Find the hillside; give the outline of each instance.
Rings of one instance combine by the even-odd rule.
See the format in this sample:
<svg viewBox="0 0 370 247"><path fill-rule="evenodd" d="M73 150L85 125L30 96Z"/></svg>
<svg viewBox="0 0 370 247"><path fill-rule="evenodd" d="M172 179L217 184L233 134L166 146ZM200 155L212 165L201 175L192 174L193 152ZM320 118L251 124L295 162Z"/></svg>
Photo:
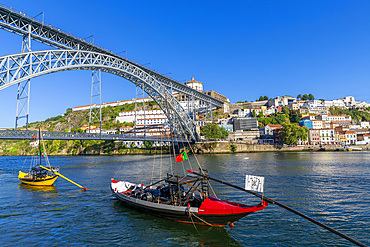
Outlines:
<svg viewBox="0 0 370 247"><path fill-rule="evenodd" d="M153 150L135 149L128 148L120 142L95 140L91 141L86 141L76 140L72 141L56 140L49 140L44 142L48 155L75 155L126 154L130 154L149 153ZM40 125L42 131L75 132L82 132L81 127L89 124L89 111L73 112L71 108L68 108L65 114L49 118L44 121L35 122L29 124L29 130L38 130ZM38 152L37 148L34 148L29 145L30 140L0 140L0 155L37 155ZM120 106L102 108L102 129L118 129L122 126L134 125L132 123L116 123L115 119L120 114L118 112L134 110L136 106L133 104L127 104ZM158 109L158 106L153 102L147 102L145 106L146 109ZM138 109L142 108L142 103L137 104ZM169 150L163 149L163 153ZM19 129L25 129L24 127Z"/></svg>

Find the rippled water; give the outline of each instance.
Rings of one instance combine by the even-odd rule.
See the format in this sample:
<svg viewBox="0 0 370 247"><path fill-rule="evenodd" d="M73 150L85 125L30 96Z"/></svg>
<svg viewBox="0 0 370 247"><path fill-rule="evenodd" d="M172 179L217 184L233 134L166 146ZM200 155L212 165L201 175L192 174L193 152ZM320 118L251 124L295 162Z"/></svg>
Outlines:
<svg viewBox="0 0 370 247"><path fill-rule="evenodd" d="M0 157L0 242L2 246L68 245L87 246L112 246L119 245L128 246L157 245L214 246L352 246L349 242L277 206L270 205L264 210L246 217L235 223L235 227L213 228L177 223L137 212L124 206L110 195L109 186L111 177L138 183L150 183L152 175L159 179L159 173L171 172L168 155L162 158L151 156L115 156L105 157L96 156L92 157L51 157L50 161L55 166L60 166L62 174L88 188L86 192L59 177L54 187L40 188L20 184L16 177L21 166L25 171L30 164L22 157ZM318 152L316 153L258 153L227 155L201 155L197 157L203 167L209 169L210 174L215 177L243 187L246 174L265 175L265 196L285 204L322 222L365 244L370 245L370 175L370 152ZM247 194L222 185L213 183L213 187L219 198L250 204L259 203L259 199ZM195 161L191 157L191 165L195 166Z"/></svg>

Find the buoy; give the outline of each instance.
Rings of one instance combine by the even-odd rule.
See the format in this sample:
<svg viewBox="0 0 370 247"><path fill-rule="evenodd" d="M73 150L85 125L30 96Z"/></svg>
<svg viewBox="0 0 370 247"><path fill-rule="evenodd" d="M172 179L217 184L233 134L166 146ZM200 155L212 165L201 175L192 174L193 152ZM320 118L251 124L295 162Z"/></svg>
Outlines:
<svg viewBox="0 0 370 247"><path fill-rule="evenodd" d="M234 223L230 223L229 225L230 227L234 227Z"/></svg>

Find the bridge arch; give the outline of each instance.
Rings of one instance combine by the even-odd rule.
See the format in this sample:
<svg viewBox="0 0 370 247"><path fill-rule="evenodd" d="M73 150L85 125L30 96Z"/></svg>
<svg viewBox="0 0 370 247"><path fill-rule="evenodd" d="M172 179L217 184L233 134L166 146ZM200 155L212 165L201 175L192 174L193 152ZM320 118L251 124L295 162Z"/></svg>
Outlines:
<svg viewBox="0 0 370 247"><path fill-rule="evenodd" d="M159 106L163 110L177 134L183 133L182 129L196 141L195 127L193 121L185 111L180 104L166 88L163 84L150 75L138 66L123 59L96 52L79 50L47 50L45 51L34 51L4 56L0 57L0 90L16 84L22 81L47 74L63 71L72 70L99 70L119 76L130 81L144 90ZM176 124L176 116L182 126Z"/></svg>

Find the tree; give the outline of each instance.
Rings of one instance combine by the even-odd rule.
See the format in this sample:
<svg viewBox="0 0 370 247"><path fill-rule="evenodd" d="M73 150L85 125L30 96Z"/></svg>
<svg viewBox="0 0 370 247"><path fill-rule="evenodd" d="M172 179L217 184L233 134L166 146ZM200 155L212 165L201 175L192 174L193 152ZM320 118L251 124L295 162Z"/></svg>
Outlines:
<svg viewBox="0 0 370 247"><path fill-rule="evenodd" d="M299 95L298 93L297 98L302 99L302 95L300 93Z"/></svg>
<svg viewBox="0 0 370 247"><path fill-rule="evenodd" d="M208 139L223 139L227 137L228 136L228 132L223 128L219 126L215 123L208 123L200 129L200 134Z"/></svg>
<svg viewBox="0 0 370 247"><path fill-rule="evenodd" d="M231 150L234 154L236 152L237 148L238 147L234 144L232 144L229 146L230 152Z"/></svg>
<svg viewBox="0 0 370 247"><path fill-rule="evenodd" d="M282 113L286 114L284 115L289 115L289 108L285 106L282 106Z"/></svg>
<svg viewBox="0 0 370 247"><path fill-rule="evenodd" d="M153 141L144 141L144 145L146 149L151 149L153 145Z"/></svg>
<svg viewBox="0 0 370 247"><path fill-rule="evenodd" d="M302 117L301 113L297 110L291 110L289 114L289 119L291 123L299 123L299 121L300 121Z"/></svg>
<svg viewBox="0 0 370 247"><path fill-rule="evenodd" d="M316 98L310 93L308 96L309 101L310 100L314 100Z"/></svg>
<svg viewBox="0 0 370 247"><path fill-rule="evenodd" d="M264 96L264 100L268 100L270 99L266 96Z"/></svg>
<svg viewBox="0 0 370 247"><path fill-rule="evenodd" d="M306 94L305 93L302 97L302 100L308 100L309 98L310 97Z"/></svg>
<svg viewBox="0 0 370 247"><path fill-rule="evenodd" d="M263 117L264 116L263 111L264 110L261 110L258 115L258 117Z"/></svg>
<svg viewBox="0 0 370 247"><path fill-rule="evenodd" d="M274 124L280 124L280 125L288 121L287 120L287 119L285 114L277 114L277 115L273 121L271 122Z"/></svg>
<svg viewBox="0 0 370 247"><path fill-rule="evenodd" d="M294 123L293 124L287 123L282 123L282 128L278 130L278 133L281 139L285 144L290 145L294 145L298 144L299 141L303 141L307 140L309 130L305 127L300 127L298 124Z"/></svg>
<svg viewBox="0 0 370 247"><path fill-rule="evenodd" d="M264 99L263 95L262 97L261 95L258 100L259 101L263 101Z"/></svg>

